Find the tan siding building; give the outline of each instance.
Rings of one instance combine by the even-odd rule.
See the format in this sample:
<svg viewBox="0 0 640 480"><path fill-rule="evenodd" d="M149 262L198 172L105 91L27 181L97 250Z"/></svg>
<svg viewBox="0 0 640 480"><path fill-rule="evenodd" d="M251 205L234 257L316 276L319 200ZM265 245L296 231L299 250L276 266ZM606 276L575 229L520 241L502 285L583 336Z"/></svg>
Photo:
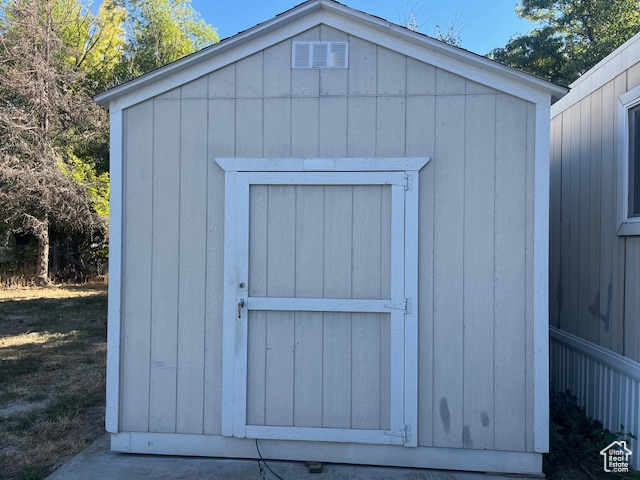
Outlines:
<svg viewBox="0 0 640 480"><path fill-rule="evenodd" d="M640 430L638 411L640 360L640 224L636 213L629 211L629 202L634 196L629 187L633 178L629 138L636 133L629 123L630 114L640 101L640 36L636 35L572 84L570 93L552 106L551 137L550 312L551 338L551 386L559 391L570 390L586 408L589 415L600 420L612 431L620 431L620 424L636 435ZM640 466L639 458L631 457L635 466ZM633 440L632 451L637 452L637 441Z"/></svg>

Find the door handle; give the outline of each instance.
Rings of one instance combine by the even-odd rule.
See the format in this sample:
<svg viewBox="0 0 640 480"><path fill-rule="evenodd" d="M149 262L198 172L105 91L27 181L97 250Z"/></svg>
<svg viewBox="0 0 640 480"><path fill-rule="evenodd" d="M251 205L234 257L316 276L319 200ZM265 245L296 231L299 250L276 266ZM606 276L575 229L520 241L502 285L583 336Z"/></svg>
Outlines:
<svg viewBox="0 0 640 480"><path fill-rule="evenodd" d="M242 313L242 308L243 308L245 303L244 299L241 299L238 304L238 317L240 320Z"/></svg>

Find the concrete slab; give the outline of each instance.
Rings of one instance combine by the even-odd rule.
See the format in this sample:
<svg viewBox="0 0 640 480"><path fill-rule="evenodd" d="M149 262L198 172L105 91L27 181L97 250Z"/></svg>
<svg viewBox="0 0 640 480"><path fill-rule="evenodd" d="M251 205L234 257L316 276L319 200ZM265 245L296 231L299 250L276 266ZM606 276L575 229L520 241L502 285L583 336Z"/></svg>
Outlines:
<svg viewBox="0 0 640 480"><path fill-rule="evenodd" d="M110 451L109 435L107 433L49 476L47 480L81 480L86 479L99 480L186 479L198 479L203 478L233 480L273 480L277 478L262 463L255 460L247 460L124 454ZM337 464L323 464L323 473L310 474L304 463L298 462L268 461L268 466L284 480L486 480L504 480L513 477L461 472L347 465Z"/></svg>

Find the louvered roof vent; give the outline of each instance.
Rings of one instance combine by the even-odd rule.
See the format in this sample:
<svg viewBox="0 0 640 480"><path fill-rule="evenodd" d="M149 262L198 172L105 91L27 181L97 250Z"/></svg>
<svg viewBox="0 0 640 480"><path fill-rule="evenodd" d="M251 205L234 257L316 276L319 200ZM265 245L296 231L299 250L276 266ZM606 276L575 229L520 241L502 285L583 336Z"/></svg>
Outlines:
<svg viewBox="0 0 640 480"><path fill-rule="evenodd" d="M292 67L297 69L320 68L348 68L348 42L293 42Z"/></svg>

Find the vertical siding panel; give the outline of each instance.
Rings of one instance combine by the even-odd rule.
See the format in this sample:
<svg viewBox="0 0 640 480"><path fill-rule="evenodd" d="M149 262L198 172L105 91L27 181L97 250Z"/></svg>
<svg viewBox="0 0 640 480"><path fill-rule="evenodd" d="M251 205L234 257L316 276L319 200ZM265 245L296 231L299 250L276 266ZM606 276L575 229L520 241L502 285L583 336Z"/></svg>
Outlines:
<svg viewBox="0 0 640 480"><path fill-rule="evenodd" d="M464 167L464 143L459 140L464 134L465 98L461 95L445 95L445 93L463 93L465 89L464 79L437 69L436 74L436 89L440 95L436 97L435 142L434 166L435 176L434 263L434 330L433 334L434 354L434 381L433 385L434 405L434 446L461 448L463 432L463 274Z"/></svg>
<svg viewBox="0 0 640 480"><path fill-rule="evenodd" d="M406 156L428 156L432 159L420 172L420 187L419 196L420 200L418 233L419 249L418 257L419 267L419 299L418 330L419 334L418 369L418 445L429 446L433 444L433 304L434 221L435 163L434 157L435 129L435 97L411 96L407 96L407 109ZM415 85L414 89L429 88L416 79L412 80L412 60L408 59L409 72L407 80L408 86ZM431 66L434 80L435 83L435 70Z"/></svg>
<svg viewBox="0 0 640 480"><path fill-rule="evenodd" d="M204 430L205 434L219 434L221 430L222 368L222 330L224 239L224 173L214 160L218 157L234 155L235 145L235 99L211 99L209 103L209 122L208 133L209 151L207 183L208 182L207 219L206 294L205 371ZM233 79L224 80L234 85ZM213 81L210 77L209 89Z"/></svg>
<svg viewBox="0 0 640 480"><path fill-rule="evenodd" d="M319 152L318 137L319 125L319 100L316 98L291 98L291 155L294 157L317 157Z"/></svg>
<svg viewBox="0 0 640 480"><path fill-rule="evenodd" d="M244 99L238 98L236 101L236 116L235 123L236 141L235 154L239 157L259 157L263 156L263 99Z"/></svg>
<svg viewBox="0 0 640 480"><path fill-rule="evenodd" d="M378 46L377 49L377 94L390 94L392 95L405 93L406 77L406 57L394 51Z"/></svg>
<svg viewBox="0 0 640 480"><path fill-rule="evenodd" d="M436 69L431 65L407 57L406 60L407 64L406 65L407 70L406 77L407 94L431 94L435 93L435 73Z"/></svg>
<svg viewBox="0 0 640 480"><path fill-rule="evenodd" d="M381 367L380 378L380 429L389 429L391 416L391 322L390 315L381 315L380 344L380 363ZM380 250L381 254L380 280L380 298L391 298L391 187L386 186L381 188Z"/></svg>
<svg viewBox="0 0 640 480"><path fill-rule="evenodd" d="M180 98L185 99L202 99L207 98L208 94L208 86L209 80L208 76L204 76L197 79L187 83L183 85L180 89Z"/></svg>
<svg viewBox="0 0 640 480"><path fill-rule="evenodd" d="M614 182L613 211L614 227L610 232L613 238L613 292L611 349L617 353L624 354L624 344L626 321L624 316L625 266L625 251L626 237L617 237L617 208L615 199L617 199L617 182ZM618 127L617 100L619 96L626 92L626 72L614 78L614 99L613 103L614 109L614 118L612 136L612 140L614 144L614 159L619 157L617 137ZM616 180L620 173L614 160L614 172Z"/></svg>
<svg viewBox="0 0 640 480"><path fill-rule="evenodd" d="M294 356L294 312L267 312L266 339L266 366L265 425L293 426L293 422Z"/></svg>
<svg viewBox="0 0 640 480"><path fill-rule="evenodd" d="M266 98L271 97L278 97L289 96L291 93L291 55L292 46L291 41L286 40L264 50L264 95Z"/></svg>
<svg viewBox="0 0 640 480"><path fill-rule="evenodd" d="M523 307L525 303L525 219L522 214L525 210L525 165L526 133L522 127L526 119L526 103L513 97L498 95L496 108L497 126L495 194L495 402L495 448L516 451L525 450L525 434L522 425L525 420L525 356L523 350L523 340L525 336L525 313Z"/></svg>
<svg viewBox="0 0 640 480"><path fill-rule="evenodd" d="M295 221L295 297L305 297L323 298L323 278L321 274L323 267L323 241L324 225L323 204L324 191L322 186L296 186L295 191L296 198Z"/></svg>
<svg viewBox="0 0 640 480"><path fill-rule="evenodd" d="M151 298L151 267L152 255L150 247L152 240L152 208L153 117L153 101L148 101L127 109L125 116L125 179L124 183L125 205L124 211L123 272L124 281L123 292L122 370L121 425L123 431L149 431L149 393Z"/></svg>
<svg viewBox="0 0 640 480"><path fill-rule="evenodd" d="M495 109L496 99L494 95L467 95L465 113L464 231L464 420L464 446L468 448L492 449L494 440L493 395L493 304L488 309L488 299L493 299L494 235L487 226L493 225L495 135Z"/></svg>
<svg viewBox="0 0 640 480"><path fill-rule="evenodd" d="M268 98L264 99L263 144L263 155L266 157L286 157L290 155L291 147L290 137L291 131L291 107L289 98Z"/></svg>
<svg viewBox="0 0 640 480"><path fill-rule="evenodd" d="M295 312L295 323L294 388L293 425L304 427L322 427L322 385L323 347L323 314L318 312Z"/></svg>
<svg viewBox="0 0 640 480"><path fill-rule="evenodd" d="M299 426L318 427L322 426L322 381L322 352L323 346L322 337L323 331L322 312L295 312L294 413L294 425ZM295 251L295 297L323 298L323 271L324 191L323 186L297 186L296 190L295 235L296 240Z"/></svg>
<svg viewBox="0 0 640 480"><path fill-rule="evenodd" d="M291 69L291 91L293 96L319 96L319 69ZM318 26L304 32L292 38L292 41L320 41L320 27Z"/></svg>
<svg viewBox="0 0 640 480"><path fill-rule="evenodd" d="M360 97L350 96L348 102L348 156L357 157L374 157L376 153L376 98L372 97Z"/></svg>
<svg viewBox="0 0 640 480"><path fill-rule="evenodd" d="M466 90L467 94L495 94L496 90L478 83L474 82L470 80L466 79Z"/></svg>
<svg viewBox="0 0 640 480"><path fill-rule="evenodd" d="M556 294L559 298L559 311L560 315L558 323L559 328L569 332L569 317L568 298L569 284L572 280L569 269L571 252L569 244L570 218L572 214L570 199L571 160L570 139L572 120L572 116L568 110L563 113L561 130L562 134L561 159L561 187L560 240L561 244L560 249L560 291Z"/></svg>
<svg viewBox="0 0 640 480"><path fill-rule="evenodd" d="M535 147L536 143L536 105L527 102L527 112L526 127L527 131L526 158L526 183L525 192L526 196L525 205L526 212L525 251L525 356L526 383L525 400L526 439L525 451L534 452L534 422L534 388L535 384L534 375L534 271L534 204L536 157Z"/></svg>
<svg viewBox="0 0 640 480"><path fill-rule="evenodd" d="M206 257L206 223L207 215L205 198L207 193L207 144L203 141L207 134L207 102L200 100L182 100L181 118L180 165L180 258L178 301L178 323L177 432L182 433L203 433L204 409L204 365L205 305ZM208 83L203 82L205 91Z"/></svg>
<svg viewBox="0 0 640 480"><path fill-rule="evenodd" d="M568 322L565 327L567 331L573 334L578 334L578 291L580 283L579 276L580 263L579 259L581 206L580 199L580 105L576 103L568 112L572 120L569 140L570 156L569 162L570 174L569 188L566 192L569 202L569 214L567 218L569 225L568 249L566 253L569 257L569 280L567 284L567 318Z"/></svg>
<svg viewBox="0 0 640 480"><path fill-rule="evenodd" d="M251 97L263 97L263 52L261 51L236 62L236 96L240 98Z"/></svg>
<svg viewBox="0 0 640 480"><path fill-rule="evenodd" d="M405 97L399 97L377 97L377 104L376 141L376 156L399 157L404 156L405 150Z"/></svg>
<svg viewBox="0 0 640 480"><path fill-rule="evenodd" d="M349 69L319 69L320 79L320 95L346 95L348 92L348 75ZM320 41L347 41L349 36L345 33L335 29L326 25L320 25Z"/></svg>
<svg viewBox="0 0 640 480"><path fill-rule="evenodd" d="M153 215L152 270L150 399L149 426L150 432L175 432L176 422L176 365L177 361L176 340L174 336L166 334L176 330L178 307L175 293L178 289L179 215L180 176L180 100L155 100L154 105L154 132Z"/></svg>
<svg viewBox="0 0 640 480"><path fill-rule="evenodd" d="M578 285L577 318L579 336L588 340L593 341L588 334L591 329L591 318L588 311L589 297L589 266L590 262L589 253L590 249L589 245L590 237L589 231L590 209L590 184L591 156L590 131L591 123L590 98L588 97L579 102L580 120L579 147L578 151L579 177L579 202L580 206L579 223L578 276L574 278Z"/></svg>
<svg viewBox="0 0 640 480"><path fill-rule="evenodd" d="M627 71L627 91L632 89L639 85L640 85L640 63L637 63L631 67Z"/></svg>
<svg viewBox="0 0 640 480"><path fill-rule="evenodd" d="M551 147L550 180L551 184L550 199L550 279L549 288L550 316L549 321L552 326L558 327L560 310L560 291L561 285L560 281L561 237L561 206L562 157L561 153L562 141L562 123L563 115L561 114L552 119L551 125Z"/></svg>
<svg viewBox="0 0 640 480"><path fill-rule="evenodd" d="M261 311L248 311L247 364L247 425L265 425L265 401L266 379L266 336L267 312Z"/></svg>
<svg viewBox="0 0 640 480"><path fill-rule="evenodd" d="M181 88L177 87L163 93L153 98L156 100L163 100L180 99L181 97Z"/></svg>
<svg viewBox="0 0 640 480"><path fill-rule="evenodd" d="M248 329L247 386L247 423L253 425L265 425L265 392L266 370L266 321L267 313L263 311L250 311ZM262 297L267 295L267 272L268 198L268 187L263 185L252 185L250 189L250 196L249 255L249 267L248 290L249 296Z"/></svg>
<svg viewBox="0 0 640 480"><path fill-rule="evenodd" d="M267 295L267 245L268 225L267 221L268 211L268 187L263 185L250 185L250 216L249 239L250 244L249 251L249 268L248 291L249 296L259 297L263 297Z"/></svg>
<svg viewBox="0 0 640 480"><path fill-rule="evenodd" d="M436 93L441 95L465 93L466 88L466 82L464 78L452 73L436 68Z"/></svg>
<svg viewBox="0 0 640 480"><path fill-rule="evenodd" d="M380 422L380 314L352 314L352 428L378 429ZM381 189L377 186L353 186L352 289L353 298L380 298L380 209Z"/></svg>
<svg viewBox="0 0 640 480"><path fill-rule="evenodd" d="M600 313L602 302L605 298L600 289L600 236L601 224L600 220L601 198L601 170L602 166L601 145L602 130L601 119L601 101L602 90L598 89L590 95L591 106L590 111L590 129L589 133L590 143L590 179L589 208L590 214L589 223L588 286L587 311L586 315L589 319L588 340L597 344L599 340L600 318Z"/></svg>
<svg viewBox="0 0 640 480"><path fill-rule="evenodd" d="M376 53L376 45L357 37L349 36L349 64L348 73L349 95L364 95L376 93L376 66L377 62Z"/></svg>
<svg viewBox="0 0 640 480"><path fill-rule="evenodd" d="M208 86L209 96L213 98L224 98L235 97L235 77L236 65L232 64L215 71L208 75L208 80L209 84Z"/></svg>
<svg viewBox="0 0 640 480"><path fill-rule="evenodd" d="M340 98L331 97L320 99L319 110L319 157L346 157L347 153L347 108L348 104L346 98Z"/></svg>
<svg viewBox="0 0 640 480"><path fill-rule="evenodd" d="M616 221L614 184L615 180L614 171L615 166L614 149L615 136L614 127L614 120L617 115L615 108L615 101L612 81L602 87L601 156L602 160L601 171L601 206L600 215L601 219L600 242L600 313L599 345L611 349L612 308L613 300L613 243L615 239Z"/></svg>
<svg viewBox="0 0 640 480"><path fill-rule="evenodd" d="M294 312L267 312L266 350L266 405L265 424L270 425L278 425L289 426L293 425L294 365ZM268 225L277 225L279 228L268 228L267 275L267 295L271 297L280 297L295 296L295 255L290 254L295 251L295 187L287 186L268 186Z"/></svg>
<svg viewBox="0 0 640 480"><path fill-rule="evenodd" d="M347 313L325 313L323 321L324 326L323 337L323 375L322 379L323 427L351 428L351 315ZM352 273L351 269L352 259L352 187L326 186L324 190L324 258L323 274L325 298L351 298Z"/></svg>

